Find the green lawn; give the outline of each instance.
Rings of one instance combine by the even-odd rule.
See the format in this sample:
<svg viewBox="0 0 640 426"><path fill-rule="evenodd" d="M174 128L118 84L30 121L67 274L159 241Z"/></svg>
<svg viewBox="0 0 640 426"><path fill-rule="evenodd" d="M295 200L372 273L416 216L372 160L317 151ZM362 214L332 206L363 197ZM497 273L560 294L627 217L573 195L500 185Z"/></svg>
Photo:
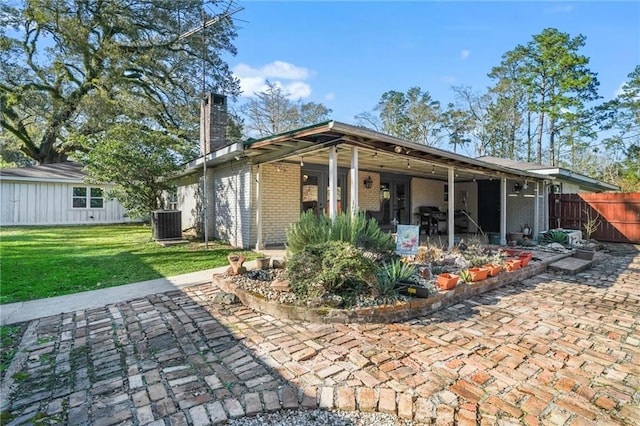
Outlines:
<svg viewBox="0 0 640 426"><path fill-rule="evenodd" d="M226 265L228 253L240 251L216 242L209 243L209 250L205 250L200 244L179 245L163 248L151 239L151 228L144 225L118 225L96 226L87 226L0 228L0 303L10 303L80 292L191 272ZM258 256L251 252L242 252L248 260Z"/></svg>

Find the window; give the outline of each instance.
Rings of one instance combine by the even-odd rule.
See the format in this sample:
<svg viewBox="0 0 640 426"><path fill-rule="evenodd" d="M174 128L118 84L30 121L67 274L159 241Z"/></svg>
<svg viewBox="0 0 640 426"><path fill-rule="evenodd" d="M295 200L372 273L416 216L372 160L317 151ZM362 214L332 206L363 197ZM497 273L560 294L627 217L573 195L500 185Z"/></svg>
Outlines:
<svg viewBox="0 0 640 426"><path fill-rule="evenodd" d="M73 187L72 204L73 208L104 208L103 190L101 188L93 187Z"/></svg>

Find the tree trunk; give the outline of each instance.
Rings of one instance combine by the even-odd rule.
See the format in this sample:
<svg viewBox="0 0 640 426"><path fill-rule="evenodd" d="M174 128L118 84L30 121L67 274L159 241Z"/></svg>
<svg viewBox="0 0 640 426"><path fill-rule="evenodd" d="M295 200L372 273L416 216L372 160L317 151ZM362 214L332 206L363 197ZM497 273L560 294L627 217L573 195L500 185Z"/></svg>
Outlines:
<svg viewBox="0 0 640 426"><path fill-rule="evenodd" d="M555 124L555 119L551 119L550 122L550 131L549 148L550 158L549 163L552 167L556 165L555 156L555 135L556 131Z"/></svg>

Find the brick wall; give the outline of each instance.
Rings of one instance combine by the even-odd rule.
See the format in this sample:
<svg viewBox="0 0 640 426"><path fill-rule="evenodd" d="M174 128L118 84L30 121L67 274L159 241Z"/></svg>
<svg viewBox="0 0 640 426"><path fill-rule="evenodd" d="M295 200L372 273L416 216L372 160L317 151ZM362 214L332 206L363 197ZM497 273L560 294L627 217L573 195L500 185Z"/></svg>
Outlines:
<svg viewBox="0 0 640 426"><path fill-rule="evenodd" d="M358 176L358 206L360 211L372 211L376 212L380 211L380 175L377 173L372 173L364 171L359 171ZM363 181L369 177L370 177L373 183L371 188L366 188ZM345 191L342 199L346 200L348 195ZM351 181L350 172L347 179L349 184ZM349 207L343 203L345 209Z"/></svg>
<svg viewBox="0 0 640 426"><path fill-rule="evenodd" d="M286 243L286 232L290 224L297 221L300 216L301 204L300 183L301 179L300 166L294 163L286 163L279 166L279 172L274 164L265 164L261 165L262 178L260 188L262 192L263 230L263 241L265 245L280 245ZM257 195L255 199L257 205Z"/></svg>
<svg viewBox="0 0 640 426"><path fill-rule="evenodd" d="M440 208L441 211L447 211L447 204L444 200L444 188L445 182L420 178L413 178L411 181L411 198L412 220L415 219L414 213L419 213L419 206L434 206Z"/></svg>
<svg viewBox="0 0 640 426"><path fill-rule="evenodd" d="M535 183L529 183L527 190L522 188L517 195L514 191L514 184L518 182L522 184L522 181L512 180L507 180L507 233L512 232L521 232L523 226L528 225L533 229L535 221ZM542 199L540 199L539 212L539 219L544 216Z"/></svg>
<svg viewBox="0 0 640 426"><path fill-rule="evenodd" d="M248 164L234 162L226 166L219 167L213 170L208 171L207 185L209 193L214 195L208 199L209 208L207 209L209 234L236 247L245 248L250 248L251 244L252 204L252 181L254 177Z"/></svg>

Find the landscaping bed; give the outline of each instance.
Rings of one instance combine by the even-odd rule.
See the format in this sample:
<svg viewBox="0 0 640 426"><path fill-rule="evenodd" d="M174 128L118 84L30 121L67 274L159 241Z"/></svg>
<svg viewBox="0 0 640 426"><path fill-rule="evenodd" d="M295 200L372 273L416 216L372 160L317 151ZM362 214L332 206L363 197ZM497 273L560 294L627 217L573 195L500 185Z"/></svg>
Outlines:
<svg viewBox="0 0 640 426"><path fill-rule="evenodd" d="M274 269L249 271L241 276L213 275L213 283L223 291L235 294L243 304L257 311L282 319L300 320L317 323L386 323L397 322L425 315L480 294L512 283L521 281L545 271L549 264L570 255L570 253L536 252L527 266L508 272L504 271L494 277L488 277L480 281L459 282L450 290L434 290L425 298L401 295L389 300L372 298L363 303L348 308L303 305L291 291L273 290L272 284L280 280L284 280L284 270Z"/></svg>

